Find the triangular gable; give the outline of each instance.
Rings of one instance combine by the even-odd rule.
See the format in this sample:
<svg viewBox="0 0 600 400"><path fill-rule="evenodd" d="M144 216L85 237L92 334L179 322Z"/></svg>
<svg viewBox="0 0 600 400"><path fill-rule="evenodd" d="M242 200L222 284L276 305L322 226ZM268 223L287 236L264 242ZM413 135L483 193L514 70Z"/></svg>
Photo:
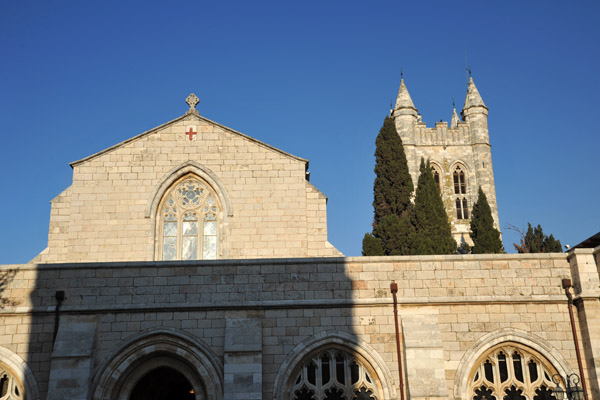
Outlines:
<svg viewBox="0 0 600 400"><path fill-rule="evenodd" d="M307 164L305 169L308 169L308 160L293 155L256 139L218 123L198 115L188 114L181 115L182 116L149 130L135 136L89 156L79 160L69 163L72 168L116 149L127 144L140 139L155 132L165 128L180 121L196 119L219 127L227 131L254 143L260 146L276 152L290 158Z"/></svg>

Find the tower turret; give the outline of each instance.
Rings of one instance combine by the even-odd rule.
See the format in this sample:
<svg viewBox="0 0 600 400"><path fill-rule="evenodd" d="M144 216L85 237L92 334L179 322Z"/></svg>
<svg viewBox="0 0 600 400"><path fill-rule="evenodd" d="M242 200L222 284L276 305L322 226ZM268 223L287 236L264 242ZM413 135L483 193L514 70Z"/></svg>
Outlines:
<svg viewBox="0 0 600 400"><path fill-rule="evenodd" d="M403 79L402 78L393 114L395 119L396 127L398 133L402 139L404 144L415 144L414 132L414 128L418 120L418 111L415 107Z"/></svg>
<svg viewBox="0 0 600 400"><path fill-rule="evenodd" d="M485 193L492 211L492 215L494 219L496 228L499 229L499 224L493 171L487 118L488 116L488 109L478 91L472 78L470 76L464 107L461 113L465 122L468 124L469 128L471 145L474 157L472 163L476 177L477 186L480 186ZM473 187L471 192L472 196L471 205L476 199L474 195L477 188Z"/></svg>
<svg viewBox="0 0 600 400"><path fill-rule="evenodd" d="M464 106L461 113L464 121L469 124L471 135L471 140L473 144L489 144L489 138L487 122L488 109L478 91L475 85L472 77L470 77Z"/></svg>
<svg viewBox="0 0 600 400"><path fill-rule="evenodd" d="M459 127L458 126L459 121L460 123L460 119L456 111L454 104L453 103L453 108L452 115L451 119L450 126L451 129Z"/></svg>

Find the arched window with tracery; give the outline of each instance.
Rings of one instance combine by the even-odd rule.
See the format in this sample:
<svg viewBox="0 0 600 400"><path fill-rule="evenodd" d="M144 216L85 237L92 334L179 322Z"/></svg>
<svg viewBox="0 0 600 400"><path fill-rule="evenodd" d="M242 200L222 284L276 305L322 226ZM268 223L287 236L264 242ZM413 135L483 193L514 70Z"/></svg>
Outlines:
<svg viewBox="0 0 600 400"><path fill-rule="evenodd" d="M458 220L464 220L469 219L468 201L466 196L467 192L467 181L466 170L464 166L460 164L457 164L453 172L454 191L455 195L459 195L455 198L456 214Z"/></svg>
<svg viewBox="0 0 600 400"><path fill-rule="evenodd" d="M435 163L431 162L430 165L434 179L441 193L442 191L442 186L443 182L442 181L442 171L440 167Z"/></svg>
<svg viewBox="0 0 600 400"><path fill-rule="evenodd" d="M455 194L466 194L467 192L466 174L464 166L458 164L455 168L453 173L454 189Z"/></svg>
<svg viewBox="0 0 600 400"><path fill-rule="evenodd" d="M291 386L289 400L384 400L380 397L375 374L360 357L348 353L338 348L331 348L314 354L304 360L298 372L293 375L295 379Z"/></svg>
<svg viewBox="0 0 600 400"><path fill-rule="evenodd" d="M222 208L214 191L208 184L194 175L189 175L177 181L165 195L159 208L158 221L158 235L160 239L159 254L159 260L180 260L217 259L219 250L219 224L222 218Z"/></svg>
<svg viewBox="0 0 600 400"><path fill-rule="evenodd" d="M556 369L542 356L533 350L511 342L500 344L492 348L476 362L469 379L469 400L558 400L552 394L551 389L555 387L551 379L553 375L557 373Z"/></svg>
<svg viewBox="0 0 600 400"><path fill-rule="evenodd" d="M0 364L0 400L20 400L24 399L24 390L21 384L15 379L14 375Z"/></svg>
<svg viewBox="0 0 600 400"><path fill-rule="evenodd" d="M469 217L468 202L466 198L456 198L456 207L457 219L461 220L464 219L469 219Z"/></svg>

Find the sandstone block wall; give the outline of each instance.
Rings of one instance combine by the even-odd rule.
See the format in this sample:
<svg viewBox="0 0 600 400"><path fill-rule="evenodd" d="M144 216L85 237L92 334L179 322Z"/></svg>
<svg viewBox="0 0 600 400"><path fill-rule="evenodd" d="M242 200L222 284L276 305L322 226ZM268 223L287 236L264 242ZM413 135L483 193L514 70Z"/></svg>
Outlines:
<svg viewBox="0 0 600 400"><path fill-rule="evenodd" d="M484 335L504 329L519 330L546 343L576 370L576 362L565 296L560 285L562 278L571 276L570 266L564 254L548 255L444 256L238 260L223 261L100 263L3 266L1 272L12 274L1 294L3 307L0 311L0 344L27 361L43 394L49 385L56 290L65 290L66 299L60 310L62 316L94 315L96 326L91 377L104 366L126 342L149 330L160 328L186 332L209 347L231 376L244 372L245 368L231 368L240 350L226 344L232 318L254 326L260 321L263 341L252 348L245 362L261 363L262 398L272 398L282 363L315 335L341 333L357 338L375 358L381 360L391 386L397 387L397 360L393 309L389 285L393 279L399 286L400 321L408 341L404 345L406 368L429 368L417 358L408 356L426 351L437 356L439 362L430 364L431 374L445 384L444 395L453 399L457 371L467 351ZM424 347L414 341L416 326L425 329L429 324L436 339ZM413 393L427 393L427 381L417 380L409 374L408 386ZM429 321L420 325L414 321Z"/></svg>
<svg viewBox="0 0 600 400"><path fill-rule="evenodd" d="M307 161L284 152L198 116L187 115L175 120L73 164L73 184L52 201L48 248L35 261L40 262L154 261L159 240L156 236L156 207L160 199L160 185L180 167L188 165L197 166L211 175L223 186L222 203L227 196L230 208L220 227L219 258L244 258L334 256L341 254L327 242L326 198L305 179ZM190 125L196 126L197 133L190 141L186 131Z"/></svg>

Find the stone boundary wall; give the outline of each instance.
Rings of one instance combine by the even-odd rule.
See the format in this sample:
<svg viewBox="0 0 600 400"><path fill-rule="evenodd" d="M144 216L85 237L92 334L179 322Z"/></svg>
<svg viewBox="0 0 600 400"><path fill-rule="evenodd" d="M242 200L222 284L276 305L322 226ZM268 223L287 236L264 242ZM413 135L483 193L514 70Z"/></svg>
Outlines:
<svg viewBox="0 0 600 400"><path fill-rule="evenodd" d="M55 290L65 290L68 299L63 306L63 311L115 311L136 308L175 308L280 307L295 305L327 305L388 304L392 301L388 286L393 279L399 286L399 303L406 304L495 302L562 301L564 297L560 279L572 275L565 254L545 255L481 255L328 258L195 261L4 265L0 267L0 273L11 276L2 291L3 313L46 311L54 305Z"/></svg>
<svg viewBox="0 0 600 400"><path fill-rule="evenodd" d="M46 392L50 367L56 290L65 290L66 299L61 308L61 315L97 315L96 343L93 358L94 372L103 366L123 343L148 329L165 328L185 331L207 344L222 361L224 355L225 329L228 318L262 318L262 384L263 398L273 398L274 386L281 365L298 347L318 334L322 335L342 333L356 337L385 363L386 379L397 386L397 360L390 283L393 279L399 285L400 322L421 318L412 316L431 315L438 323L442 346L438 349L449 399L453 393L457 369L466 351L480 338L490 332L508 328L528 332L558 351L574 370L576 365L565 297L560 280L571 275L566 254L541 255L489 255L232 260L185 262L150 262L18 265L0 266L0 275L8 277L1 292L0 327L0 344L26 360L35 374L42 394Z"/></svg>

